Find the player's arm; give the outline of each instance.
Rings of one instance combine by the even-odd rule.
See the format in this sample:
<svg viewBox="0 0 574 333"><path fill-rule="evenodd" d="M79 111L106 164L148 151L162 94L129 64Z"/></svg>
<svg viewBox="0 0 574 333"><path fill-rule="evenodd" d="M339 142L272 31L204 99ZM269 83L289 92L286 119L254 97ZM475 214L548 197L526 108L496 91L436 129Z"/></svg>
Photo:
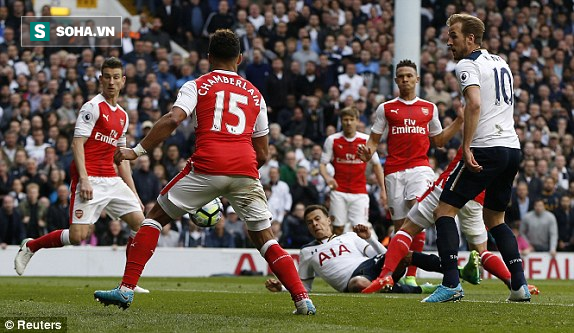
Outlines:
<svg viewBox="0 0 574 333"><path fill-rule="evenodd" d="M367 257L372 257L379 254L383 254L387 252L387 249L379 242L371 237L371 233L369 227L361 224L357 224L359 225L354 226L353 231L361 238L356 240L358 248L363 248L363 254Z"/></svg>
<svg viewBox="0 0 574 333"><path fill-rule="evenodd" d="M372 157L371 162L373 165L373 172L375 176L380 189L380 201L386 211L388 208L388 199L386 191L385 183L384 178L384 170L380 162L378 154L375 152Z"/></svg>
<svg viewBox="0 0 574 333"><path fill-rule="evenodd" d="M430 141L433 146L438 147L444 147L452 138L455 135L459 132L462 127L464 120L464 115L462 110L457 110L457 117L449 126L445 128L437 135L430 137ZM438 120L438 111L435 107L435 111L437 115L437 122Z"/></svg>
<svg viewBox="0 0 574 333"><path fill-rule="evenodd" d="M267 112L267 106L264 99L261 97L260 104L260 111L256 120L252 136L252 142L256 155L256 159L258 164L257 168L259 169L261 167L267 162L269 142L268 135L269 130Z"/></svg>
<svg viewBox="0 0 574 333"><path fill-rule="evenodd" d="M85 153L84 146L91 134L95 124L99 116L99 108L94 108L92 104L86 103L81 108L77 119L74 131L74 136L72 140L71 148L78 175L78 184L80 191L80 198L83 200L91 200L93 197L93 189L89 180L85 160Z"/></svg>
<svg viewBox="0 0 574 333"><path fill-rule="evenodd" d="M475 160L470 148L471 143L475 134L480 116L481 99L480 88L479 86L468 86L464 91L464 95L466 103L464 110L464 122L463 145L462 143L464 160L470 171L474 172L478 172L482 170L482 168Z"/></svg>
<svg viewBox="0 0 574 333"><path fill-rule="evenodd" d="M328 137L324 144L323 153L322 152L319 168L319 173L324 179L327 185L333 190L334 190L338 187L338 183L336 181L329 173L327 169L327 164L330 163L333 157L333 137Z"/></svg>

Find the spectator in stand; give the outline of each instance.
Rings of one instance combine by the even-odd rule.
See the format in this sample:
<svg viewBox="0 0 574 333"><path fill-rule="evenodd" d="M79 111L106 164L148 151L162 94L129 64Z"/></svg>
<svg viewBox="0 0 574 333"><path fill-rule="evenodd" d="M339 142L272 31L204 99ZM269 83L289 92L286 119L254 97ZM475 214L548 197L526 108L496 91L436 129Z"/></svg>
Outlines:
<svg viewBox="0 0 574 333"><path fill-rule="evenodd" d="M47 207L40 202L40 186L35 183L29 183L26 187L26 198L18 207L20 214L22 217L22 221L26 227L26 234L27 238L37 238L47 233L46 217Z"/></svg>
<svg viewBox="0 0 574 333"><path fill-rule="evenodd" d="M182 231L180 235L179 246L182 247L201 247L205 246L205 238L206 236L205 229L197 226L188 218L184 218L185 224L183 223L186 227L183 228L183 233Z"/></svg>
<svg viewBox="0 0 574 333"><path fill-rule="evenodd" d="M555 179L551 176L544 177L542 192L539 197L544 202L546 210L551 212L555 210L559 206L560 196L558 192L557 193L556 183Z"/></svg>
<svg viewBox="0 0 574 333"><path fill-rule="evenodd" d="M220 221L213 227L208 231L205 240L205 247L212 248L235 248L235 240L232 234L225 230L225 219L222 217Z"/></svg>
<svg viewBox="0 0 574 333"><path fill-rule="evenodd" d="M100 246L114 246L114 247L127 245L128 241L128 234L124 230L122 226L122 222L117 219L109 221L107 232L101 236L97 243Z"/></svg>
<svg viewBox="0 0 574 333"><path fill-rule="evenodd" d="M291 213L286 216L282 224L282 239L281 243L287 248L299 249L314 240L313 236L309 232L306 222L304 220L305 205L299 201L293 207Z"/></svg>
<svg viewBox="0 0 574 333"><path fill-rule="evenodd" d="M528 191L530 200L532 201L542 193L542 180L537 176L536 171L536 162L534 159L530 159L523 162L523 171L519 173L518 181L525 182L528 186Z"/></svg>
<svg viewBox="0 0 574 333"><path fill-rule="evenodd" d="M519 221L523 219L527 213L533 209L533 205L534 201L529 196L527 182L519 181L514 194L511 199L510 206L506 209L505 219L506 223L512 225L515 221Z"/></svg>
<svg viewBox="0 0 574 333"><path fill-rule="evenodd" d="M137 165L133 173L133 178L136 189L140 196L140 199L145 206L147 203L155 201L160 192L161 186L160 181L153 172L150 167L151 167L150 160L148 156L142 156L136 163Z"/></svg>
<svg viewBox="0 0 574 333"><path fill-rule="evenodd" d="M359 88L363 86L364 80L362 76L356 74L356 66L354 63L350 63L345 66L346 69L344 74L339 75L338 79L339 85L339 90L342 91L340 98L342 102L348 97L346 96L351 96L355 101L359 99Z"/></svg>
<svg viewBox="0 0 574 333"><path fill-rule="evenodd" d="M225 231L229 233L233 236L235 242L233 247L240 248L245 248L247 244L246 243L246 227L245 222L239 219L239 217L231 205L226 208L225 215Z"/></svg>
<svg viewBox="0 0 574 333"><path fill-rule="evenodd" d="M159 236L157 247L178 247L179 243L180 235L178 231L172 229L172 223L169 223L164 226L163 227L161 232Z"/></svg>
<svg viewBox="0 0 574 333"><path fill-rule="evenodd" d="M219 29L231 29L234 23L234 19L229 9L229 4L227 0L220 0L218 6L218 12L212 12L207 18L203 30L203 37L208 37L212 34Z"/></svg>
<svg viewBox="0 0 574 333"><path fill-rule="evenodd" d="M51 232L55 230L64 229L68 228L70 224L69 221L69 191L68 186L63 184L57 188L57 198L56 202L50 205L46 214L46 224L47 232Z"/></svg>
<svg viewBox="0 0 574 333"><path fill-rule="evenodd" d="M279 169L273 167L269 169L270 186L271 194L268 198L269 206L273 207L277 210L275 211L272 210L274 219L280 222L282 222L285 215L290 211L292 204L292 196L288 184L281 180L280 181L280 176Z"/></svg>
<svg viewBox="0 0 574 333"><path fill-rule="evenodd" d="M560 205L556 210L552 211L556 218L558 230L558 244L557 251L572 251L574 248L574 209L571 204L572 201L570 195L562 195L560 199Z"/></svg>
<svg viewBox="0 0 574 333"><path fill-rule="evenodd" d="M309 182L309 177L307 167L300 165L297 167L296 182L291 188L292 197L294 202L301 203L305 206L316 204L319 200L319 195L317 189L313 184Z"/></svg>
<svg viewBox="0 0 574 333"><path fill-rule="evenodd" d="M556 253L558 242L558 231L557 222L555 216L545 208L545 202L541 199L537 199L534 203L534 211L527 213L520 225L520 233L524 236L537 252L549 252L553 257Z"/></svg>
<svg viewBox="0 0 574 333"><path fill-rule="evenodd" d="M2 198L2 206L0 209L0 249L5 249L6 245L18 245L26 236L26 230L20 214L14 205L14 197L7 195Z"/></svg>

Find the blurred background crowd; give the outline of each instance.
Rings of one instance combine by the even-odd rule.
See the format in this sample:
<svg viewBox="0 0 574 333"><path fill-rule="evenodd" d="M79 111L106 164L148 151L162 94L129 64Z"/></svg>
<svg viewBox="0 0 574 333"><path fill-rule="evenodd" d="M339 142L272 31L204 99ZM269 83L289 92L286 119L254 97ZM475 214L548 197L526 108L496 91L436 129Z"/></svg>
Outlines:
<svg viewBox="0 0 574 333"><path fill-rule="evenodd" d="M206 53L209 34L220 28L231 28L240 38L244 59L238 70L259 88L269 105L270 135L270 157L260 173L274 218L273 227L283 247L298 248L312 239L302 218L305 205L317 203L328 205L328 188L319 173L319 162L325 137L340 130L339 110L352 104L361 111L359 131L369 133L377 105L393 98L393 62L395 44L393 19L394 1L328 0L251 1L247 0L134 0L132 4L138 12L140 29L133 29L129 18L122 23L122 48L21 48L20 43L20 16L45 16L49 7L35 14L29 1L9 0L0 2L0 52L0 246L19 244L24 237L34 237L69 226L69 169L72 158L70 144L79 107L99 92L99 68L105 57L118 56L125 64L126 85L119 102L129 114L128 145L134 146L172 105L182 84L210 71ZM455 64L448 50L446 19L455 12L467 12L480 18L486 25L483 47L507 60L512 71L516 128L523 148L523 160L506 220L515 230L522 251L566 251L574 249L574 17L572 0L422 0L421 49L420 66L419 96L437 104L443 128L451 122L462 100L453 70ZM133 164L133 175L142 203L150 210L160 190L183 166L185 160L194 152L194 126L187 120L160 146ZM244 224L226 202L225 220L210 230L198 229L186 217L164 228L158 246L250 247ZM128 233L123 222L101 216L87 245L125 245ZM369 174L370 220L383 242L392 232L392 224L377 198L379 188ZM461 140L458 135L443 149L431 149L428 156L438 176L454 156ZM378 150L383 166L388 148L383 141ZM172 50L173 41L189 52L185 55ZM430 231L426 248L433 249L434 241Z"/></svg>

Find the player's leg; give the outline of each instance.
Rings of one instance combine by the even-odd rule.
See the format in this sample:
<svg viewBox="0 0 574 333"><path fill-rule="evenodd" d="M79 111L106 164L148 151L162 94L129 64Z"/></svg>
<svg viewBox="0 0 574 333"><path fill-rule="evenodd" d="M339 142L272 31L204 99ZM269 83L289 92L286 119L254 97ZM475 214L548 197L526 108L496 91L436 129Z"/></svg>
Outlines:
<svg viewBox="0 0 574 333"><path fill-rule="evenodd" d="M347 222L348 210L347 205L346 194L338 191L331 191L330 196L329 215L336 217L332 224L334 234L341 235L344 231L345 225Z"/></svg>
<svg viewBox="0 0 574 333"><path fill-rule="evenodd" d="M269 211L267 201L261 183L257 180L249 178L231 178L230 187L233 189L226 195L241 219L246 222L250 239L257 248L268 263L270 268L279 280L290 293L296 307L295 313L309 315L315 314L316 310L306 291L304 286L300 279L292 258L276 241L272 232L270 222L272 217Z"/></svg>
<svg viewBox="0 0 574 333"><path fill-rule="evenodd" d="M495 151L497 160L504 168L486 189L483 215L485 224L494 238L504 261L511 274L511 293L509 299L511 301L530 301L530 294L528 290L528 285L524 273L516 239L511 229L504 221L504 213L510 199L512 187L512 183L518 171L520 158L520 150L507 148L497 148Z"/></svg>
<svg viewBox="0 0 574 333"><path fill-rule="evenodd" d="M62 229L56 230L36 239L27 238L23 241L17 254L14 261L14 266L18 276L23 274L30 260L35 253L41 249L62 247L68 245L77 245L86 238L89 232L89 225L96 222L101 213L108 201L105 195L96 195L89 201L82 200L79 195L80 191L77 187L77 183L72 180L71 189L70 213L71 229ZM102 184L91 182L95 193L102 193Z"/></svg>

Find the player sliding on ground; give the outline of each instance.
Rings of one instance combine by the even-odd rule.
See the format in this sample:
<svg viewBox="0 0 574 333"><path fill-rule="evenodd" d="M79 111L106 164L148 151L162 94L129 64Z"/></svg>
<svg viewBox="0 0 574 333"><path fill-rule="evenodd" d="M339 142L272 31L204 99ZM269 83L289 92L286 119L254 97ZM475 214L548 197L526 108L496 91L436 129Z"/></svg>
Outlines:
<svg viewBox="0 0 574 333"><path fill-rule="evenodd" d="M116 153L116 164L124 159L133 160L151 150L164 140L189 116L196 125L196 150L182 171L163 188L155 205L145 219L132 244L123 278L119 288L107 291L96 291L93 296L103 304L115 304L124 308L129 307L133 299L133 289L136 285L146 264L155 250L162 227L186 213L195 211L216 197L221 196L228 198L236 212L247 225L249 236L278 278L290 292L296 308L294 314L314 315L316 310L299 277L291 256L277 243L271 230L271 215L262 185L259 180L258 168L264 164L268 155L268 124L266 104L260 92L249 82L235 73L242 60L239 39L231 30L217 30L210 38L208 57L212 68L211 72L183 85L171 110L159 120L144 139L133 149L123 149Z"/></svg>
<svg viewBox="0 0 574 333"><path fill-rule="evenodd" d="M302 248L300 254L299 275L307 291L311 290L315 275L319 276L335 289L341 292L360 292L369 285L380 273L386 258L386 250L384 246L372 238L368 227L360 224L354 227L354 232L348 232L341 235L334 234L332 223L334 217L328 215L327 209L320 205L312 205L305 208L304 219L309 231L315 240ZM417 252L410 252L394 275L396 280L405 273L405 267L409 265L431 266L436 273L441 271L439 258L435 255L424 254ZM413 286L396 284L390 291L397 293L431 293L439 286L426 284L419 286ZM477 261L469 261L465 267L459 270L462 278L473 284L479 284L479 269ZM265 286L271 291L282 291L282 284L274 279L268 279ZM433 265L438 262L438 266Z"/></svg>

